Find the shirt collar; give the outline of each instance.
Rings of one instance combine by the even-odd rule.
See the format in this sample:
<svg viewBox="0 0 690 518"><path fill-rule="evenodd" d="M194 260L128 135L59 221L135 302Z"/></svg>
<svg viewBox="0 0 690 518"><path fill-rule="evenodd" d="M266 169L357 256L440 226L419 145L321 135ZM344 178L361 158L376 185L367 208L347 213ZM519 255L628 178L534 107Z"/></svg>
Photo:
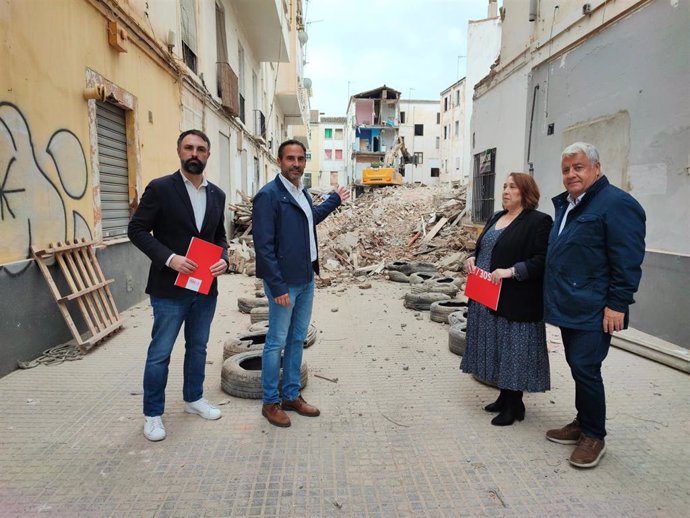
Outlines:
<svg viewBox="0 0 690 518"><path fill-rule="evenodd" d="M197 189L194 185L185 175L181 173L184 182L189 185L195 189ZM199 189L203 187L207 187L208 183L206 177L203 177L202 183L199 187Z"/></svg>
<svg viewBox="0 0 690 518"><path fill-rule="evenodd" d="M287 190L291 192L298 193L302 191L303 187L303 185L301 181L300 182L299 187L297 187L293 184L281 174L280 172L278 176Z"/></svg>
<svg viewBox="0 0 690 518"><path fill-rule="evenodd" d="M577 206L581 201L584 196L585 196L586 192L583 192L583 193L573 200L573 199L569 193L566 199L569 203L575 206Z"/></svg>

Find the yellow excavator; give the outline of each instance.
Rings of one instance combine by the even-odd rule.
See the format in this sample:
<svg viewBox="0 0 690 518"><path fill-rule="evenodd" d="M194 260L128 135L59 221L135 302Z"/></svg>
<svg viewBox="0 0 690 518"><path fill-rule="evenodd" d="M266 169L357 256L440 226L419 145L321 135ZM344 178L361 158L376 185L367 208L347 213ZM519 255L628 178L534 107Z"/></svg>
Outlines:
<svg viewBox="0 0 690 518"><path fill-rule="evenodd" d="M405 164L413 162L413 160L406 148L402 139L398 136L396 144L391 149L386 152L383 161L379 167L374 166L363 169L361 182L356 183L355 187L358 191L363 192L365 187L400 185L403 183L404 170Z"/></svg>

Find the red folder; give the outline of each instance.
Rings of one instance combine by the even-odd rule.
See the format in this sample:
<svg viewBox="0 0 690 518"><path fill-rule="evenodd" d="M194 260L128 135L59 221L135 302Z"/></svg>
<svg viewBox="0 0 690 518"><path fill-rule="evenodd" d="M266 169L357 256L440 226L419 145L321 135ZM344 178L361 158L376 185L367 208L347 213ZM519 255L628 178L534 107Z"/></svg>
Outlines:
<svg viewBox="0 0 690 518"><path fill-rule="evenodd" d="M474 272L468 275L466 282L465 295L469 298L486 306L494 310L497 309L502 284L502 280L497 284L491 283L491 274L477 267Z"/></svg>
<svg viewBox="0 0 690 518"><path fill-rule="evenodd" d="M209 268L221 259L223 248L222 247L195 237L192 238L185 256L189 259L195 262L198 266L196 271L190 274L178 273L175 283L176 286L192 290L204 294L208 294L214 279Z"/></svg>

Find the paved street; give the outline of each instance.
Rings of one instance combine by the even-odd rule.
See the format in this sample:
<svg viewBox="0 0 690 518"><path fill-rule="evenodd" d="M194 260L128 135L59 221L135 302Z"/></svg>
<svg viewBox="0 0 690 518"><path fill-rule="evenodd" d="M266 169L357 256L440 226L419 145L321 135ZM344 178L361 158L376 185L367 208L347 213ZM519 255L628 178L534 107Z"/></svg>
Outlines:
<svg viewBox="0 0 690 518"><path fill-rule="evenodd" d="M553 389L549 393L525 395L526 419L508 428L494 427L482 406L496 397L495 391L458 372L459 358L448 351L446 327L402 307L406 286L386 281L373 281L371 290L342 285L317 290L314 320L319 330L317 343L305 352L311 373L303 396L322 410L320 418L307 418L292 414L292 428L273 428L260 414L260 401L233 398L220 391L222 341L247 329L250 317L237 311L237 296L252 296L255 280L238 274L221 277L221 295L209 347L205 396L222 406L223 418L212 423L184 413L181 396L183 343L177 342L167 391L166 440L152 444L142 436L141 381L151 322L151 310L146 302L124 312L127 328L79 361L11 373L0 380L0 516L130 516L295 517L626 516L686 516L690 505L690 376L620 350L612 349L604 369L608 400L608 451L597 469L579 471L566 462L572 447L546 442L543 431L568 423L574 417L573 386L561 348L550 353Z"/></svg>

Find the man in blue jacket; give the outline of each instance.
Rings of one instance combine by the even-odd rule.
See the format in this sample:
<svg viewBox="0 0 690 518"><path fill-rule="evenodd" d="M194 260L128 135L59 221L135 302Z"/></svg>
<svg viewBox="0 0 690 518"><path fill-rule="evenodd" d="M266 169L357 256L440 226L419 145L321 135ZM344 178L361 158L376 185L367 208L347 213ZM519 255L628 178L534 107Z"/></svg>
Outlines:
<svg viewBox="0 0 690 518"><path fill-rule="evenodd" d="M566 147L561 156L561 168L565 192L553 198L556 219L549 239L544 282L545 321L560 327L568 363L575 382L577 418L563 428L546 431L546 438L556 443L577 445L569 460L572 465L583 468L596 467L605 452L605 395L600 366L608 353L612 333L627 328L629 306L639 285L645 249L645 212L631 195L612 185L602 176L598 150L593 145L579 142Z"/></svg>
<svg viewBox="0 0 690 518"><path fill-rule="evenodd" d="M311 318L314 293L314 272L319 273L316 226L350 196L346 189L340 187L320 205L314 207L301 181L306 163L306 148L298 140L286 140L278 149L279 174L256 194L253 200L252 220L254 245L256 254L256 276L264 280L264 288L269 304L269 326L262 355L262 414L274 426L287 427L291 424L285 410L295 411L301 415L313 417L320 415L318 408L307 403L300 394L300 372L303 348ZM278 389L282 350L283 356L282 403Z"/></svg>

